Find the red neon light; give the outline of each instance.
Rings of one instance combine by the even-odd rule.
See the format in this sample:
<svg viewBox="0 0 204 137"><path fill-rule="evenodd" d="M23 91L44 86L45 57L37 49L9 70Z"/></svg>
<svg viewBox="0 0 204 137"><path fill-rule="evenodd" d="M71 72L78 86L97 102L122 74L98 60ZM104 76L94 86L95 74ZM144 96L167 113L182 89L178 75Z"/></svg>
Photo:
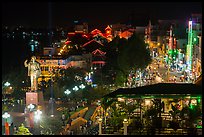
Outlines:
<svg viewBox="0 0 204 137"><path fill-rule="evenodd" d="M97 29L95 29L92 31L91 32L92 35L97 33L101 33L101 31Z"/></svg>
<svg viewBox="0 0 204 137"><path fill-rule="evenodd" d="M98 52L99 54L104 55L107 53L105 52L100 51L102 50L97 49L91 53L95 54L94 55Z"/></svg>
<svg viewBox="0 0 204 137"><path fill-rule="evenodd" d="M66 41L65 44L68 44L72 41Z"/></svg>
<svg viewBox="0 0 204 137"><path fill-rule="evenodd" d="M107 30L112 30L109 25L104 29Z"/></svg>
<svg viewBox="0 0 204 137"><path fill-rule="evenodd" d="M93 61L92 64L105 64L105 62L103 61Z"/></svg>
<svg viewBox="0 0 204 137"><path fill-rule="evenodd" d="M81 46L84 47L94 41L98 43L103 46L105 46L101 43L100 43L93 39L94 40L92 40L88 42Z"/></svg>

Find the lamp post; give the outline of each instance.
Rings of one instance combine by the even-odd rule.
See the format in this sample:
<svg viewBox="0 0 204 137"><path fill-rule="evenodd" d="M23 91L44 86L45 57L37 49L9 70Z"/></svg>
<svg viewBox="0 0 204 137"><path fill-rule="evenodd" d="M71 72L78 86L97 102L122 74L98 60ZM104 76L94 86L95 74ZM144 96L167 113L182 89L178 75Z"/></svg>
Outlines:
<svg viewBox="0 0 204 137"><path fill-rule="evenodd" d="M39 125L38 122L41 118L42 112L43 111L38 110L36 111L35 111L34 115L35 113L35 118L37 125L37 134L39 133L39 129L38 131L40 123Z"/></svg>
<svg viewBox="0 0 204 137"><path fill-rule="evenodd" d="M99 127L99 135L102 135L102 118L100 118L98 119Z"/></svg>
<svg viewBox="0 0 204 137"><path fill-rule="evenodd" d="M35 112L35 117L36 121L39 121L41 117L42 111L38 110L36 111Z"/></svg>
<svg viewBox="0 0 204 137"><path fill-rule="evenodd" d="M124 135L127 135L127 130L128 120L126 119L125 118L123 122L124 128Z"/></svg>
<svg viewBox="0 0 204 137"><path fill-rule="evenodd" d="M9 122L8 124L7 120L10 116L10 114L6 112L1 116L5 119L5 135L9 135L10 131L9 133Z"/></svg>
<svg viewBox="0 0 204 137"><path fill-rule="evenodd" d="M33 110L35 106L33 104L29 104L27 107L29 108L29 115L30 127L33 128L34 126L34 121L33 118L34 120L33 115L32 109Z"/></svg>

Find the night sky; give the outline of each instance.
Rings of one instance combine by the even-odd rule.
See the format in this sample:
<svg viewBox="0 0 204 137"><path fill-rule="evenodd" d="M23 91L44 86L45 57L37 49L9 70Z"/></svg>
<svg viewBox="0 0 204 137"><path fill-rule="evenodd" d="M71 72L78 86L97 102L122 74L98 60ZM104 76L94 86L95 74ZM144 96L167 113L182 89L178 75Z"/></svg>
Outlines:
<svg viewBox="0 0 204 137"><path fill-rule="evenodd" d="M146 26L149 19L153 20L164 19L179 19L183 20L188 19L192 13L202 13L202 2L171 2L173 3L165 2L151 2L141 3L136 2L132 3L118 2L85 2L72 3L54 2L9 2L4 2L2 5L2 19L3 25L9 25L7 26L18 25L23 25L37 27L45 27L54 26L69 27L73 25L74 20L84 21L88 22L89 25L93 25L97 26L111 24L120 22L123 23L127 22L132 18L137 25Z"/></svg>

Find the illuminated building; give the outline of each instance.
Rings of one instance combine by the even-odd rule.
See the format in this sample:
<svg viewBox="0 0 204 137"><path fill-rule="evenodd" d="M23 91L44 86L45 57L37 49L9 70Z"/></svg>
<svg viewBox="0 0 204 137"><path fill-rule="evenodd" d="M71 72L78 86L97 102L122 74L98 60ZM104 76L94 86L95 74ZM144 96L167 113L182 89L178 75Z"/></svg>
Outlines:
<svg viewBox="0 0 204 137"><path fill-rule="evenodd" d="M97 29L93 29L95 30L91 31L90 36L91 34L92 39L102 44L103 43L106 41L108 41L108 38L107 40L106 34L104 34L99 30Z"/></svg>
<svg viewBox="0 0 204 137"><path fill-rule="evenodd" d="M145 30L145 40L148 44L148 40L150 43L151 39L151 32L152 28L151 21L149 21L149 23Z"/></svg>
<svg viewBox="0 0 204 137"><path fill-rule="evenodd" d="M92 62L91 67L96 69L100 68L99 69L105 64L105 54L107 54L100 49L105 46L101 43L95 40L92 40L88 42L83 45L82 46L83 50L84 49L87 54L91 54L92 56Z"/></svg>
<svg viewBox="0 0 204 137"><path fill-rule="evenodd" d="M108 40L108 41L112 41L112 37L113 39L112 34L112 30L109 25L105 28L105 35Z"/></svg>
<svg viewBox="0 0 204 137"><path fill-rule="evenodd" d="M192 39L193 36L192 31L192 22L190 19L188 26L188 42L186 52L186 60L187 70L191 71L192 69L192 55L193 51L191 50L193 50Z"/></svg>
<svg viewBox="0 0 204 137"><path fill-rule="evenodd" d="M124 38L127 39L131 37L133 33L134 32L131 32L127 30L122 32L121 32L120 36L119 34L120 38Z"/></svg>
<svg viewBox="0 0 204 137"><path fill-rule="evenodd" d="M106 52L102 52L101 50L97 49L96 50L92 52L92 66L95 70L96 67L96 69L99 68L99 69L103 67L105 64L105 56Z"/></svg>
<svg viewBox="0 0 204 137"><path fill-rule="evenodd" d="M111 101L118 100L116 101L126 103L126 105L130 104L135 105L137 104L138 106L132 114L131 112L131 117L137 117L142 121L147 120L144 116L144 114L153 107L155 107L155 103L152 102L157 102L161 108L160 110L161 110L156 117L155 117L151 119L155 121L155 125L160 125L160 128L164 128L168 127L168 123L173 120L172 119L171 111L175 111L173 107L171 106L173 106L178 110L183 110L183 108L188 107L190 106L190 110L197 107L198 113L199 116L195 118L195 124L198 124L197 121L201 116L201 120L202 122L202 83L200 82L201 84L187 84L181 83L183 84L175 83L162 83L145 86L134 88L120 88L104 96L103 97L104 100ZM115 106L117 110L119 107L122 111L123 107L119 105L120 103L115 102L117 103L113 103L111 107ZM186 112L189 117L192 113ZM188 129L185 127L181 126L182 129ZM178 123L183 125L183 121ZM110 112L110 117L112 116L112 112ZM129 131L130 135L132 130ZM179 100L177 101L175 103L175 100ZM144 123L144 128L146 127Z"/></svg>
<svg viewBox="0 0 204 137"><path fill-rule="evenodd" d="M127 24L123 24L117 23L118 24L113 24L109 25L112 31L112 35L113 37L120 36L121 33L129 28L131 26L125 25Z"/></svg>
<svg viewBox="0 0 204 137"><path fill-rule="evenodd" d="M192 31L193 35L192 40L193 48L192 65L193 74L195 77L196 78L202 74L202 70L201 57L202 41L202 14L193 14L191 15L192 21Z"/></svg>
<svg viewBox="0 0 204 137"><path fill-rule="evenodd" d="M36 61L37 60L40 64L41 72L41 77L37 80L40 81L41 81L43 76L45 79L45 81L49 80L52 74L53 69L55 71L56 71L62 68L64 69L68 66L66 66L67 64L67 60L60 57L61 58L59 58L52 57L52 59L49 57L44 57L40 56L42 57L37 57Z"/></svg>

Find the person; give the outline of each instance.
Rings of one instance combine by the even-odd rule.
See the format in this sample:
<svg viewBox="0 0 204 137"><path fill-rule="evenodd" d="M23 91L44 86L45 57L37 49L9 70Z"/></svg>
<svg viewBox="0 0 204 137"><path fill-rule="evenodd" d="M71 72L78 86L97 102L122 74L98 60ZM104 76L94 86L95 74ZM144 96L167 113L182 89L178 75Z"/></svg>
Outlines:
<svg viewBox="0 0 204 137"><path fill-rule="evenodd" d="M24 65L26 67L28 67L28 76L30 76L31 84L31 91L37 91L38 87L37 80L41 73L40 64L36 61L36 57L34 55L33 57L32 55L31 60L28 64L27 61L28 60L25 60Z"/></svg>

